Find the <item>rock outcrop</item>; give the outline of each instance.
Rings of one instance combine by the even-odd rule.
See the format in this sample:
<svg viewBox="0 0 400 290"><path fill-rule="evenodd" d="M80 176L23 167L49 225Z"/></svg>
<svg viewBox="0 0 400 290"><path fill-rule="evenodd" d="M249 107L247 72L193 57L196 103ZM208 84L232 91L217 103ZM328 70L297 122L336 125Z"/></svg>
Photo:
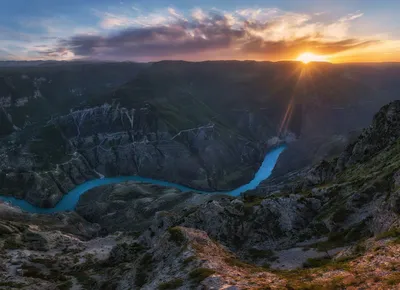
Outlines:
<svg viewBox="0 0 400 290"><path fill-rule="evenodd" d="M396 143L400 136L400 101L395 101L385 106L375 115L371 126L363 131L361 135L359 136L357 141L348 146L337 162L337 169L341 170L354 164L360 162L364 162L370 160L375 155L384 149Z"/></svg>
<svg viewBox="0 0 400 290"><path fill-rule="evenodd" d="M189 210L211 199L217 199L219 196L212 195L198 194L191 192L182 192L176 189L153 185L129 182L119 184L103 186L92 189L83 195L80 199L76 208L76 212L90 222L99 224L109 232L122 231L132 231L141 232L149 227L155 214L160 211L176 211L184 209Z"/></svg>
<svg viewBox="0 0 400 290"><path fill-rule="evenodd" d="M187 290L192 289L285 289L344 288L356 285L373 289L396 289L399 283L400 249L398 239L393 238L395 233L388 233L379 237L369 239L361 244L341 250L336 259L331 261L325 256L309 259L305 265L315 269L300 269L288 271L270 270L267 263L261 267L241 261L235 254L200 230L183 227L170 227L159 233L147 237L147 233L138 238L127 232L115 233L106 237L94 237L88 240L73 233L75 227L89 230L89 224L76 223L76 219L70 214L72 218L67 229L64 222L54 219L46 224L36 224L46 217L20 213L2 204L0 210L11 213L12 220L3 217L1 224L12 230L12 235L0 235L0 289L39 289L43 290L58 289L175 289ZM24 228L47 240L47 249L31 247L30 242L22 239ZM270 255L269 260L278 259L269 253L258 250L252 250L253 260ZM291 258L301 252L303 256L310 256L311 248L304 247L290 253ZM278 256L284 258L287 254Z"/></svg>

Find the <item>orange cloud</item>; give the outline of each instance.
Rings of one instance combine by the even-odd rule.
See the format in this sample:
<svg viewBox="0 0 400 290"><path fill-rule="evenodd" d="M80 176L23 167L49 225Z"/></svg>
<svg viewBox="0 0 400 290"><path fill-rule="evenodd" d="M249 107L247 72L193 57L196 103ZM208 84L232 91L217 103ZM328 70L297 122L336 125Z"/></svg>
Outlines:
<svg viewBox="0 0 400 290"><path fill-rule="evenodd" d="M214 59L246 59L269 60L296 59L297 55L305 51L310 51L316 54L328 55L332 61L340 61L344 59L350 59L355 52L363 51L368 56L379 51L378 46L382 49L385 42L378 39L367 39L354 37L348 33L352 22L364 15L360 11L326 23L314 20L314 15L286 12L275 9L247 9L230 12L213 10L206 12L198 8L193 10L187 17L175 9L169 8L164 11L147 15L139 15L132 17L96 12L101 19L100 24L102 28L114 31L107 35L76 35L59 41L56 46L40 53L46 57L56 57L68 51L68 55L84 58L118 60L136 60L183 59L191 60ZM369 50L373 46L375 51Z"/></svg>

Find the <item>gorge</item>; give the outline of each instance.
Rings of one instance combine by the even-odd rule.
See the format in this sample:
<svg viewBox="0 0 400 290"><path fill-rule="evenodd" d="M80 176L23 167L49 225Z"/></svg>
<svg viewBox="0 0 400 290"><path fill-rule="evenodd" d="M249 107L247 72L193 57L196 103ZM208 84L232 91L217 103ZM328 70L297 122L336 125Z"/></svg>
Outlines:
<svg viewBox="0 0 400 290"><path fill-rule="evenodd" d="M0 195L11 196L25 200L36 207L53 208L65 195L79 185L100 177L139 176L162 180L207 192L227 191L248 183L254 176L268 151L275 146L287 141L288 147L279 160L271 176L281 175L341 152L352 137L348 134L367 125L371 117L382 105L396 98L398 90L393 81L398 72L396 66L377 70L373 67L322 64L304 65L294 62L207 62L197 63L165 61L151 64L71 62L63 63L45 63L30 66L0 67L0 137Z"/></svg>
<svg viewBox="0 0 400 290"><path fill-rule="evenodd" d="M0 65L0 201L0 247L0 289L68 290L193 289L396 289L400 283L400 115L399 86L400 66L396 64L347 64L237 61L197 62L166 61L146 64L78 61L74 62L46 62Z"/></svg>
<svg viewBox="0 0 400 290"><path fill-rule="evenodd" d="M139 183L152 184L166 187L170 187L178 189L183 192L192 191L196 193L207 194L214 194L211 192L201 191L177 184L169 182L136 176L125 176L127 177L106 178L91 180L80 185L67 194L58 202L54 208L44 208L36 207L23 200L19 200L13 197L0 196L0 201L9 202L11 205L16 206L27 212L34 213L47 214L66 211L73 211L77 204L81 195L93 188L105 185L122 183L128 181L134 181ZM252 180L247 184L243 185L236 189L224 192L215 192L215 193L234 196L238 196L247 191L256 189L260 183L269 177L281 153L282 153L286 147L282 146L273 150L266 155L262 164Z"/></svg>

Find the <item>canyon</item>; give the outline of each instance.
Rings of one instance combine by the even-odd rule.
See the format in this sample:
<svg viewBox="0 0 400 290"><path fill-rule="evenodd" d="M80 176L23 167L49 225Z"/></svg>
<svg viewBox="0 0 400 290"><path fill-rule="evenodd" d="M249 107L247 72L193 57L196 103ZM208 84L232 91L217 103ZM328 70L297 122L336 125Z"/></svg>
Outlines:
<svg viewBox="0 0 400 290"><path fill-rule="evenodd" d="M0 196L25 205L21 208L0 202L0 289L363 289L397 289L399 283L400 254L399 241L400 225L399 164L400 110L398 79L400 66L387 64L345 64L278 62L208 62L196 63L167 61L149 64L124 63L50 62L0 66ZM56 208L69 198L75 201L64 208ZM255 181L254 186L233 191ZM81 188L78 195L70 194Z"/></svg>

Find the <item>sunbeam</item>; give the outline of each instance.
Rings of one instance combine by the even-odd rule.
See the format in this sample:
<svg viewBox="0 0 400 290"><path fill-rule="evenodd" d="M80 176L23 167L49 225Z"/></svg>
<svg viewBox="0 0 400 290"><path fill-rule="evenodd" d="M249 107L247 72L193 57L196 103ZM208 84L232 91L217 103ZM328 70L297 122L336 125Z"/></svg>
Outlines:
<svg viewBox="0 0 400 290"><path fill-rule="evenodd" d="M295 104L295 99L297 95L299 87L299 86L307 71L307 67L304 67L300 69L300 73L293 88L293 90L288 104L283 118L280 125L278 133L278 137L286 134L292 117L294 104Z"/></svg>

